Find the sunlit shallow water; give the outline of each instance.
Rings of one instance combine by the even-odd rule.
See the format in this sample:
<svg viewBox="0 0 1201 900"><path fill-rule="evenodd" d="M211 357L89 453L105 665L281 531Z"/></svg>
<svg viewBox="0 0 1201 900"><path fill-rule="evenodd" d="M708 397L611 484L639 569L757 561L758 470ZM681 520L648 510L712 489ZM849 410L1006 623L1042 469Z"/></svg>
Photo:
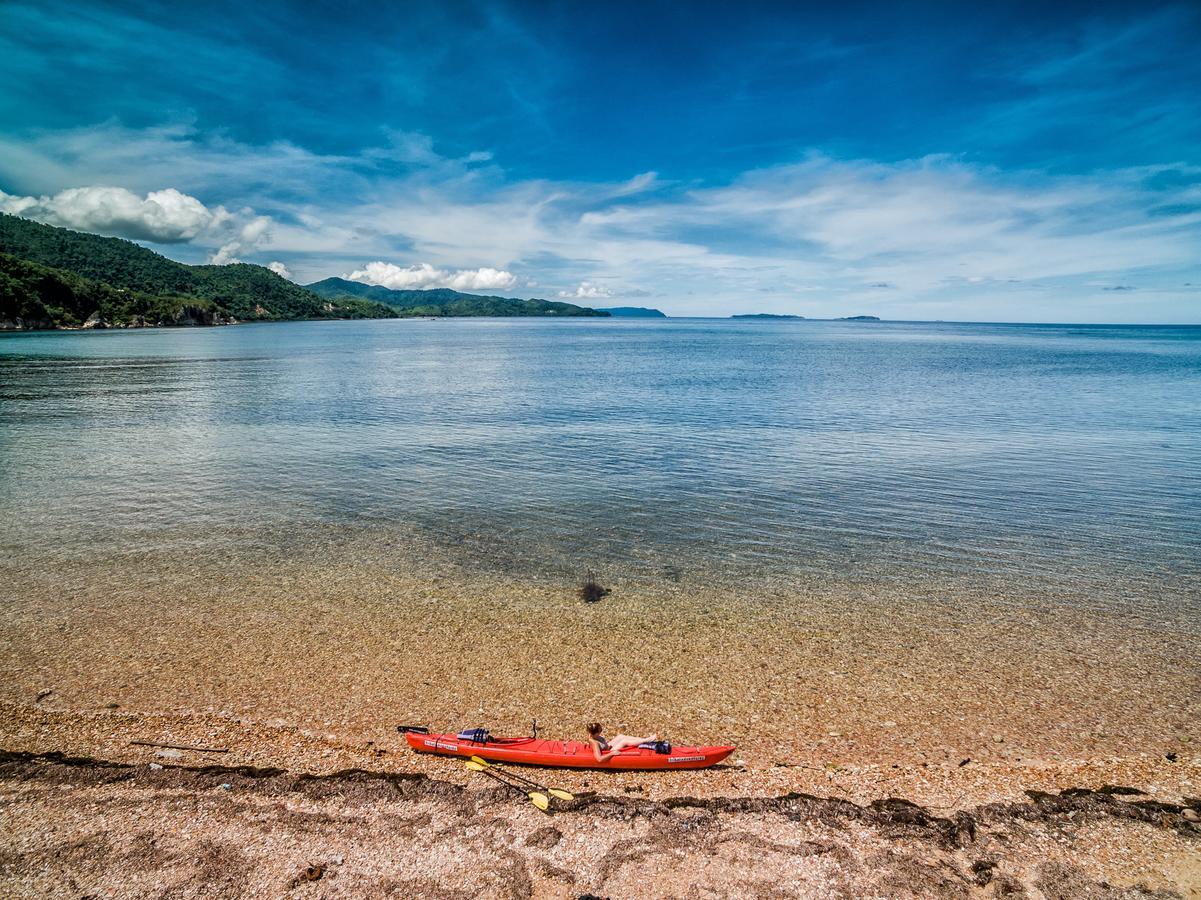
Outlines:
<svg viewBox="0 0 1201 900"><path fill-rule="evenodd" d="M411 566L414 534L471 567L567 582L592 569L605 578L739 584L765 577L914 582L974 579L1080 602L1196 606L1201 575L1201 328L974 325L842 322L407 320L249 325L229 328L0 335L0 550L17 572L111 557L223 560L248 567L310 551L335 534L341 556L395 545Z"/></svg>

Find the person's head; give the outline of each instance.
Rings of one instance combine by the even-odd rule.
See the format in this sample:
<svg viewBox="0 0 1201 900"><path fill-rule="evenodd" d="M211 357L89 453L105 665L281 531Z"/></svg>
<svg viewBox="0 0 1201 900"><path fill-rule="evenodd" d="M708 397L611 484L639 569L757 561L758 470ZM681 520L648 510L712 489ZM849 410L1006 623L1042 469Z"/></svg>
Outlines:
<svg viewBox="0 0 1201 900"><path fill-rule="evenodd" d="M587 732L591 738L596 739L600 737L603 731L602 723L596 722L586 725Z"/></svg>

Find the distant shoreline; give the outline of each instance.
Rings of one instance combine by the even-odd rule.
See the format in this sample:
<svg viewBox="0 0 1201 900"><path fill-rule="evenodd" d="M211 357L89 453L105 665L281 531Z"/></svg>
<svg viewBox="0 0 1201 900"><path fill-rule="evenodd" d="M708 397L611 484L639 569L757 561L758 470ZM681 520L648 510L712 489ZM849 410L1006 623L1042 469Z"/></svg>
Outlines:
<svg viewBox="0 0 1201 900"><path fill-rule="evenodd" d="M747 319L737 316L680 316L646 317L624 316L597 317L547 315L543 316L405 316L389 318L329 317L298 319L269 319L225 321L209 324L118 324L101 327L67 326L41 327L13 327L8 321L0 321L0 335L12 334L118 332L131 331L180 331L234 326L337 322L362 322L437 321L442 322L484 320L556 321L661 324L668 322L727 322ZM926 326L963 326L1021 328L1153 329L1201 329L1201 323L1120 323L1076 322L1001 322L993 321L880 319L878 324ZM781 320L813 324L828 324L850 321L845 318L819 318L800 317ZM763 321L782 321L774 317Z"/></svg>

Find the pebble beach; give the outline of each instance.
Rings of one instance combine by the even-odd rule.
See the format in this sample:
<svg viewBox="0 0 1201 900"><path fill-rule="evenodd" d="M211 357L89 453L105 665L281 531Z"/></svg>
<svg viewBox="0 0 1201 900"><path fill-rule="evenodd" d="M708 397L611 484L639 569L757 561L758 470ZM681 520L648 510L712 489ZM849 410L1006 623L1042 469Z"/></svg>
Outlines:
<svg viewBox="0 0 1201 900"><path fill-rule="evenodd" d="M710 827L741 834L749 815L740 806L799 794L868 811L881 801L905 801L939 821L1066 791L1131 790L1117 799L1167 804L1150 822L1098 813L1084 833L1071 832L1071 858L1039 851L1043 869L1011 853L999 883L1032 885L1052 871L1062 878L1196 896L1201 835L1191 817L1201 785L1201 700L1186 622L991 595L983 588L903 593L872 585L763 583L752 596L681 582L608 582L609 596L584 604L574 584L482 574L427 545L414 557L366 552L360 536L354 564L339 568L337 551L295 557L258 578L208 559L149 561L136 576L93 564L19 576L3 615L1 748L12 756L2 777L8 822L7 875L28 896L53 896L62 882L30 880L24 864L66 837L43 780L63 777L59 755L80 761L72 776L117 765L135 776L90 787L112 805L172 822L193 778L207 779L195 802L205 804L217 772L240 772L251 793L263 785L256 773L330 779L320 803L336 802L348 771L421 779L454 813L464 836L484 827L501 830L528 869L528 843L543 815L456 762L410 752L394 726L405 722L452 730L481 724L497 734L525 734L536 717L541 734L577 738L586 719L599 718L615 730L656 730L677 743L736 743L729 763L709 771L670 773L554 772L554 785L610 803L552 811L557 831L614 827L614 808L637 831L659 816L675 822L681 797L712 803ZM626 863L603 875L576 856L542 887L494 886L493 896L629 896ZM312 854L353 859L364 847L331 825L306 829L287 863L243 862L281 892ZM844 821L827 824L859 869L803 884L864 888L872 854L891 844L887 827L855 820L873 836L862 846ZM212 826L194 825L189 840L225 842L256 819L242 806L233 825L213 811ZM386 871L374 865L338 883L346 894L385 892ZM684 848L722 869L722 844L658 846L648 837L646 860ZM182 895L203 896L206 884L176 871ZM390 814L410 820L409 800L389 796ZM908 847L925 865L947 850ZM968 860L959 865L965 888L979 889ZM656 896L677 896L680 883L667 879ZM186 780L164 787L169 771ZM236 621L227 599L238 596Z"/></svg>

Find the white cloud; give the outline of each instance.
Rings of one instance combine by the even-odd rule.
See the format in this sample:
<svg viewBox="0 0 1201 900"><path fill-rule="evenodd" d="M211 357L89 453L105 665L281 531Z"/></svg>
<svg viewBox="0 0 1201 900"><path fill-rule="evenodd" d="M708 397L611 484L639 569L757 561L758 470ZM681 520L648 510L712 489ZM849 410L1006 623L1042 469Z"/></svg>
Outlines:
<svg viewBox="0 0 1201 900"><path fill-rule="evenodd" d="M239 250L239 245L235 240L222 245L208 257L208 263L216 265L227 265L240 263L242 260L235 255Z"/></svg>
<svg viewBox="0 0 1201 900"><path fill-rule="evenodd" d="M244 215L251 216L237 230L235 236L221 245L209 258L210 264L223 265L241 262L236 254L256 249L266 236L272 224L271 218L263 216L254 216L251 210L243 210Z"/></svg>
<svg viewBox="0 0 1201 900"><path fill-rule="evenodd" d="M722 313L749 309L821 316L862 312L911 317L1082 320L1095 315L1088 305L1105 299L1107 320L1147 321L1158 307L1174 320L1196 319L1196 295L1180 285L1200 282L1201 170L1187 165L1106 170L1071 176L1035 170L1004 171L943 156L887 163L812 155L800 162L737 173L723 182L696 186L646 173L608 183L510 179L494 160L440 157L431 142L395 135L385 147L350 157L321 155L284 143L253 147L180 125L137 131L110 124L18 140L0 136L0 182L52 197L1 197L6 204L47 205L61 188L80 183L121 185L141 205L147 188L172 183L180 198L215 197L237 212L188 238L184 205L159 204L179 236L224 261L257 251L285 257L303 282L350 270L357 280L403 287L451 286L474 291L507 291L542 284L590 286L636 284L650 291L664 310L679 314ZM1138 291L1101 292L1089 282L1138 286ZM382 262L401 253L424 264L404 267ZM259 209L271 209L274 218L247 232ZM458 269L467 258L483 268Z"/></svg>
<svg viewBox="0 0 1201 900"><path fill-rule="evenodd" d="M52 196L13 196L0 191L0 210L48 224L84 231L162 243L188 242L206 231L227 221L231 215L222 207L208 208L196 198L170 188L150 192L142 198L125 188L106 186L68 188Z"/></svg>
<svg viewBox="0 0 1201 900"><path fill-rule="evenodd" d="M559 298L587 299L600 299L609 298L613 295L607 289L587 281L582 281L574 291L559 291Z"/></svg>
<svg viewBox="0 0 1201 900"><path fill-rule="evenodd" d="M393 289L418 289L449 288L460 291L501 290L512 289L519 281L511 272L488 267L471 270L448 271L434 267L427 263L405 267L381 261L367 263L364 268L353 271L343 277L364 283L384 286Z"/></svg>
<svg viewBox="0 0 1201 900"><path fill-rule="evenodd" d="M268 269L285 279L291 280L292 276L291 272L283 262L277 261L272 261L267 264Z"/></svg>
<svg viewBox="0 0 1201 900"><path fill-rule="evenodd" d="M173 188L151 191L142 197L124 188L109 186L87 186L66 189L55 194L36 197L11 195L0 190L0 211L52 225L86 232L163 244L190 243L219 244L208 260L219 265L239 261L236 254L254 250L265 240L273 221L247 208L232 213L223 206L208 207L198 199Z"/></svg>
<svg viewBox="0 0 1201 900"><path fill-rule="evenodd" d="M476 270L461 270L455 273L450 277L448 286L458 290L477 290L510 289L517 284L517 277L510 272L488 267L484 267Z"/></svg>
<svg viewBox="0 0 1201 900"><path fill-rule="evenodd" d="M631 195L646 191L657 185L658 179L658 173L654 171L648 171L635 176L618 186L614 193L619 196Z"/></svg>

